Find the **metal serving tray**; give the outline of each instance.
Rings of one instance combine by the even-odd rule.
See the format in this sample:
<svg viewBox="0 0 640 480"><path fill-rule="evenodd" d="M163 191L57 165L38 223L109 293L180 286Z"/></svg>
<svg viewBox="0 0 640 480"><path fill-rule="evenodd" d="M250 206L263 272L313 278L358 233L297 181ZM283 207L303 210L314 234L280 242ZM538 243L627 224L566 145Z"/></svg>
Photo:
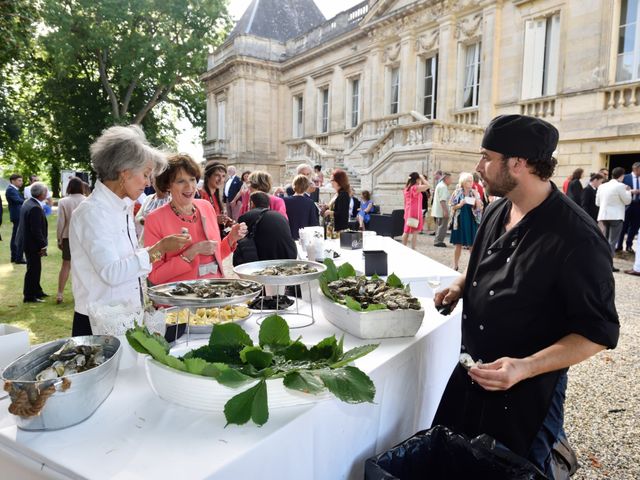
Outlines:
<svg viewBox="0 0 640 480"><path fill-rule="evenodd" d="M262 290L262 285L254 281L220 278L218 279L212 279L175 282L150 287L147 291L148 296L155 304L162 305L189 307L214 307L237 304L249 301L259 295ZM246 290L246 294L232 297L210 298L201 298L193 294L175 296L168 293L179 284L185 284L189 285L198 284L212 284L216 285L239 284Z"/></svg>
<svg viewBox="0 0 640 480"><path fill-rule="evenodd" d="M256 281L266 285L282 285L286 286L303 284L318 279L326 269L325 265L317 262L302 260L264 260L266 261L251 262L234 267L234 272L240 277L244 279ZM315 272L297 275L282 276L270 275L257 275L254 273L268 267L279 266L300 265L302 264L312 266L318 270Z"/></svg>

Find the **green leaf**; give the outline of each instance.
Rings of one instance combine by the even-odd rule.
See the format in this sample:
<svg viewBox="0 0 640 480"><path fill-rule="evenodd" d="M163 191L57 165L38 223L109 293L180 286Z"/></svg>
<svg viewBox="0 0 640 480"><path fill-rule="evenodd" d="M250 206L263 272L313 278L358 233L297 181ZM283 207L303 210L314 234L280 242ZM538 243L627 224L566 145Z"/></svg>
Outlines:
<svg viewBox="0 0 640 480"><path fill-rule="evenodd" d="M187 372L197 375L202 375L205 368L209 364L204 360L200 358L190 358L184 359L184 363Z"/></svg>
<svg viewBox="0 0 640 480"><path fill-rule="evenodd" d="M366 311L364 312L379 310L387 309L386 305L382 304L369 304L365 310L364 307L362 311Z"/></svg>
<svg viewBox="0 0 640 480"><path fill-rule="evenodd" d="M337 397L341 400L348 403L352 403L373 402L375 395L375 386L369 377L356 367L348 366L332 370L321 370L316 372L316 376L320 377L326 387Z"/></svg>
<svg viewBox="0 0 640 480"><path fill-rule="evenodd" d="M243 362L253 365L256 369L261 370L270 366L272 362L274 355L273 353L264 351L259 347L255 346L248 346L243 349L240 353L240 357Z"/></svg>
<svg viewBox="0 0 640 480"><path fill-rule="evenodd" d="M165 364L170 367L178 370L185 371L187 370L185 363L181 360L173 356L166 354L164 360L158 360L161 361Z"/></svg>
<svg viewBox="0 0 640 480"><path fill-rule="evenodd" d="M370 278L373 280L379 280L380 278L380 276L376 273L374 273Z"/></svg>
<svg viewBox="0 0 640 480"><path fill-rule="evenodd" d="M327 280L325 278L321 277L319 279L319 285L324 295L329 298L333 301L335 302L337 301L329 289Z"/></svg>
<svg viewBox="0 0 640 480"><path fill-rule="evenodd" d="M209 346L226 348L231 347L240 347L240 349L247 345L251 346L253 343L249 335L243 330L241 326L235 323L217 324L213 326L209 342Z"/></svg>
<svg viewBox="0 0 640 480"><path fill-rule="evenodd" d="M338 357L337 353L338 349L338 344L335 335L333 335L324 339L310 349L310 356L312 360L327 359L325 360L335 361Z"/></svg>
<svg viewBox="0 0 640 480"><path fill-rule="evenodd" d="M335 264L333 260L329 258L326 258L323 263L327 267L326 271L321 275L326 279L328 283L339 279L338 271Z"/></svg>
<svg viewBox="0 0 640 480"><path fill-rule="evenodd" d="M235 364L241 362L239 355L239 353L244 346L240 345L231 347L210 347L208 344L191 351L184 355L184 359L191 358L201 358L211 363L220 363Z"/></svg>
<svg viewBox="0 0 640 480"><path fill-rule="evenodd" d="M284 385L288 388L309 394L317 394L325 389L323 382L316 376L312 373L307 371L293 371L286 374L283 380Z"/></svg>
<svg viewBox="0 0 640 480"><path fill-rule="evenodd" d="M271 315L262 321L259 333L259 342L261 347L266 345L273 346L280 346L287 347L291 342L289 331L289 326L283 318L277 315Z"/></svg>
<svg viewBox="0 0 640 480"><path fill-rule="evenodd" d="M225 404L224 411L225 417L227 421L227 425L232 424L242 425L251 420L258 425L263 425L269 418L267 399L267 391L266 380L262 379L256 385L233 397Z"/></svg>
<svg viewBox="0 0 640 480"><path fill-rule="evenodd" d="M290 344L282 353L285 359L293 361L298 360L305 360L310 359L310 354L309 350L306 345L301 342L296 341Z"/></svg>
<svg viewBox="0 0 640 480"><path fill-rule="evenodd" d="M347 307L352 310L357 311L362 311L363 309L360 303L352 297L348 295L345 295L344 302Z"/></svg>
<svg viewBox="0 0 640 480"><path fill-rule="evenodd" d="M158 356L161 349L164 353L169 353L170 346L162 336L155 334L151 334L148 330L146 326L137 325L137 326L127 331L125 335L129 343L135 351L139 353L152 355L152 351L155 351Z"/></svg>
<svg viewBox="0 0 640 480"><path fill-rule="evenodd" d="M342 354L336 363L330 365L331 368L338 368L342 367L371 352L377 348L380 344L370 344L356 347Z"/></svg>
<svg viewBox="0 0 640 480"><path fill-rule="evenodd" d="M351 264L347 262L338 267L338 272L339 278L353 277L356 276L356 272L354 268Z"/></svg>
<svg viewBox="0 0 640 480"><path fill-rule="evenodd" d="M224 363L207 363L203 369L201 375L214 378L222 385L233 388L240 386L255 379L246 375Z"/></svg>
<svg viewBox="0 0 640 480"><path fill-rule="evenodd" d="M386 284L391 287L397 287L402 288L403 284L399 277L393 273L387 277L387 279Z"/></svg>

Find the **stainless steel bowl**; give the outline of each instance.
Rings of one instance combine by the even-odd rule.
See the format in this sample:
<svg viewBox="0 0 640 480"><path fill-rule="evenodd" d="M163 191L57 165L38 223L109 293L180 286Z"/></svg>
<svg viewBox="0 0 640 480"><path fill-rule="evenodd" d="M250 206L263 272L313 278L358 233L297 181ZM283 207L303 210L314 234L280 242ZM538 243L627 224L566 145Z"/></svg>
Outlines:
<svg viewBox="0 0 640 480"><path fill-rule="evenodd" d="M119 339L112 336L81 336L72 338L77 345L102 345L106 361L102 364L87 371L51 380L35 381L35 376L52 362L48 358L68 341L68 338L53 341L36 348L8 365L2 373L2 379L6 382L11 382L14 389L25 390L29 396L35 395L53 385L57 390L46 401L39 414L27 417L15 416L18 427L25 430L54 430L68 427L79 423L90 417L109 395L114 386L122 349ZM66 379L67 388L63 391L63 379Z"/></svg>
<svg viewBox="0 0 640 480"><path fill-rule="evenodd" d="M317 262L302 260L288 260L268 260L246 263L234 267L234 272L240 277L244 279L256 281L265 285L282 285L286 286L303 284L319 278L326 269L325 265ZM316 272L294 275L283 276L271 275L258 275L254 273L269 267L280 266L293 266L295 265L307 265L316 268Z"/></svg>

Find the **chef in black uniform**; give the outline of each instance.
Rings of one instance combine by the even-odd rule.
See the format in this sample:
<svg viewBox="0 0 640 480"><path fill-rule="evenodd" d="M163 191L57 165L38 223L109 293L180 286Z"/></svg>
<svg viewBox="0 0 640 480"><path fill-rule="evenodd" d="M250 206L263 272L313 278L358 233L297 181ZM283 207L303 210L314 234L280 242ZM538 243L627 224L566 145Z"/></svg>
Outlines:
<svg viewBox="0 0 640 480"><path fill-rule="evenodd" d="M456 367L450 378L433 423L443 425L472 437L484 433L491 435L517 453L528 458L551 478L551 451L555 442L564 439L563 408L568 368L607 348L615 348L619 333L619 322L614 303L614 285L611 256L605 239L595 223L577 204L565 197L550 180L557 162L552 155L558 143L558 130L550 124L537 118L518 115L501 115L492 120L484 134L480 160L476 168L487 186L489 195L503 197L489 205L479 228L466 273L434 297L436 306L455 303L463 298L461 352L468 353L478 364L467 371L461 364Z"/></svg>

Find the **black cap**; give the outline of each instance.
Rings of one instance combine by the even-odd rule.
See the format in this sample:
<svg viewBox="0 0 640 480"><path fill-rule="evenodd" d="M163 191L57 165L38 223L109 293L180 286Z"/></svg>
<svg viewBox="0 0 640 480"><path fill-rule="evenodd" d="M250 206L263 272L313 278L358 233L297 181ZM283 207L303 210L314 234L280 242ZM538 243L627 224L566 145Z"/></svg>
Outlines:
<svg viewBox="0 0 640 480"><path fill-rule="evenodd" d="M482 142L482 147L505 155L525 158L531 160L550 157L556 148L559 137L558 130L548 122L534 117L513 114L511 115L501 115L494 118L486 128Z"/></svg>

